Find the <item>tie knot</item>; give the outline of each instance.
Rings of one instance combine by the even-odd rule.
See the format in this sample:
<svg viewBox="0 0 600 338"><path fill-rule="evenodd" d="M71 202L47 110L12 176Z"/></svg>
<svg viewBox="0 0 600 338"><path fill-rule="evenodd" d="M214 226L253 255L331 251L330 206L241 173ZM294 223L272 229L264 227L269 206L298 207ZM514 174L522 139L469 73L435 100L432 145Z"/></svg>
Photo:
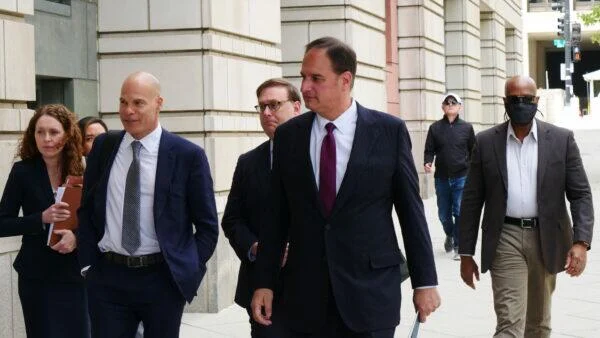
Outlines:
<svg viewBox="0 0 600 338"><path fill-rule="evenodd" d="M335 125L333 123L329 122L330 123L327 123L325 127L327 131L328 134L331 134L335 128Z"/></svg>
<svg viewBox="0 0 600 338"><path fill-rule="evenodd" d="M140 141L134 140L131 144L131 145L133 152L134 157L137 158L141 149L142 145Z"/></svg>

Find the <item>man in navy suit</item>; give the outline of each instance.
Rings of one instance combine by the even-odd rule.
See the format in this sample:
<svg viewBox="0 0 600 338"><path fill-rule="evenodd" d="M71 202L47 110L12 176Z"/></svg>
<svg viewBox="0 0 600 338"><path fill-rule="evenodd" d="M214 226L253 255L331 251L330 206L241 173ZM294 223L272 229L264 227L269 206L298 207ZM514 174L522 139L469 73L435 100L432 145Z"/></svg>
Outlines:
<svg viewBox="0 0 600 338"><path fill-rule="evenodd" d="M306 105L311 111L292 119L277 128L274 140L271 209L260 231L255 291L252 302L254 320L264 325L272 324L273 290L278 278L280 258L289 239L289 249L286 267L282 272L284 313L293 337L329 338L362 337L392 338L400 317L400 291L402 258L392 219L392 209L395 205L402 230L412 285L414 289L413 300L421 322L440 305L432 247L418 186L418 178L412 156L410 138L404 122L394 116L365 108L352 99L351 91L356 73L356 55L350 47L335 38L325 37L307 44L301 70L302 82L301 91Z"/></svg>
<svg viewBox="0 0 600 338"><path fill-rule="evenodd" d="M104 156L108 134L103 134L96 139L88 157L84 181L85 188L82 206L79 210L79 262L88 283L89 303L93 337L134 337L139 321L143 322L145 338L178 337L181 318L185 301L191 302L206 271L206 263L214 251L218 235L218 224L212 180L206 155L200 147L163 129L159 123L158 115L163 103L158 80L150 73L138 72L128 76L121 87L119 114L125 130L120 135L107 160Z"/></svg>
<svg viewBox="0 0 600 338"><path fill-rule="evenodd" d="M259 231L269 190L271 165L271 151L273 144L272 140L277 126L298 115L301 110L300 94L294 86L285 80L276 78L267 80L260 85L256 91L258 102L256 108L260 116L261 126L269 139L254 149L240 156L236 167L222 222L222 226L225 234L241 262L235 298L236 303L245 308L251 317L250 301L254 290L252 284L254 277L254 262L257 254ZM276 320L273 325L267 326L259 324L250 317L252 338L283 338L287 336L284 323L280 320ZM275 313L281 307L277 302ZM286 265L284 260L281 265Z"/></svg>

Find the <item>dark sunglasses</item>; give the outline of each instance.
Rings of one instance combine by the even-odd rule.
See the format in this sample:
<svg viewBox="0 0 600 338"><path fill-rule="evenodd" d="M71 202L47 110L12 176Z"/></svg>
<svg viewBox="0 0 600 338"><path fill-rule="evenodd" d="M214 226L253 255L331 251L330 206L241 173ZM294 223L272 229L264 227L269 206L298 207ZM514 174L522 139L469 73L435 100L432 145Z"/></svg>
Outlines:
<svg viewBox="0 0 600 338"><path fill-rule="evenodd" d="M453 100L446 100L448 101L444 101L444 105L450 106L459 105L459 103L457 101Z"/></svg>
<svg viewBox="0 0 600 338"><path fill-rule="evenodd" d="M506 99L507 103L512 104L526 103L527 104L533 103L535 96L531 95L526 95L522 96L507 96Z"/></svg>

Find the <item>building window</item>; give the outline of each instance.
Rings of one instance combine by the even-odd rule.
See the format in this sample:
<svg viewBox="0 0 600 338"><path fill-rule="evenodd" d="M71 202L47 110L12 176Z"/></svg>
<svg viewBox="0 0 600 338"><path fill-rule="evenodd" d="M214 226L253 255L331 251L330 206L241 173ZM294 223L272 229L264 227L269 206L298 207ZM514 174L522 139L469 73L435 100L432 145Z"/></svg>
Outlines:
<svg viewBox="0 0 600 338"><path fill-rule="evenodd" d="M32 101L28 102L28 109L35 109L43 105L53 103L58 103L66 105L69 109L73 109L69 103L68 98L73 95L69 95L70 88L69 83L70 79L52 78L36 77L36 101Z"/></svg>

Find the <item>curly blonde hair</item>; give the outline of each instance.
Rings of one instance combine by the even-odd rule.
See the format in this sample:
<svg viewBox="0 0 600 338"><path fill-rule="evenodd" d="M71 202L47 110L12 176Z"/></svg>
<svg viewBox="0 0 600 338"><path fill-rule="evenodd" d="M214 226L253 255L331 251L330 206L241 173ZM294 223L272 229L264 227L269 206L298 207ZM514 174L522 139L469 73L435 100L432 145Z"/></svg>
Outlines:
<svg viewBox="0 0 600 338"><path fill-rule="evenodd" d="M65 133L64 146L62 152L62 166L61 179L64 181L68 175L83 175L84 170L82 160L82 137L76 119L75 114L62 104L47 104L38 108L29 122L28 126L20 140L16 155L24 160L41 156L35 140L35 131L37 122L41 116L47 115L56 119L62 126Z"/></svg>

